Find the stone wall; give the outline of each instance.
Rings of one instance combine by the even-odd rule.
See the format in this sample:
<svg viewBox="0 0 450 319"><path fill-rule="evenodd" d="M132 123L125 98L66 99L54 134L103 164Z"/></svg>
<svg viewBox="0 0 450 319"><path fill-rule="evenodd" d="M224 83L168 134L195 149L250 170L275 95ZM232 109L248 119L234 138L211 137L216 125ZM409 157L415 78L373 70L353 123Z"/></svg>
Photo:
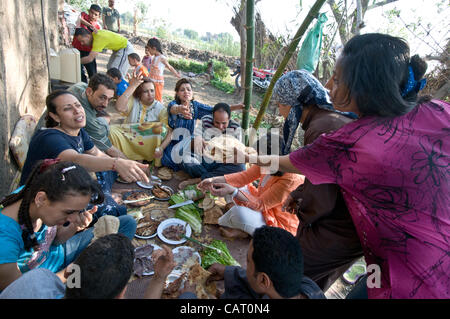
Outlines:
<svg viewBox="0 0 450 319"><path fill-rule="evenodd" d="M11 183L17 171L17 167L9 149L9 141L15 125L22 114L33 114L38 120L41 116L45 106L45 98L49 90L49 84L47 54L48 50L52 48L58 51L59 38L57 21L58 17L58 10L63 4L62 0L9 0L0 2L0 14L2 23L0 23L0 120L2 124L1 128L0 141L2 149L2 156L0 170L0 197L7 194Z"/></svg>

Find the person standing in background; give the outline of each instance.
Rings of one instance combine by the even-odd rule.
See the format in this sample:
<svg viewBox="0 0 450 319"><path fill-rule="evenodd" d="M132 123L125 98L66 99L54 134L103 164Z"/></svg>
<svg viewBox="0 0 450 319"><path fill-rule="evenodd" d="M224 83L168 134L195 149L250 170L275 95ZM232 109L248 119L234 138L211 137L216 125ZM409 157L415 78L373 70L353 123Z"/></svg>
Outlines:
<svg viewBox="0 0 450 319"><path fill-rule="evenodd" d="M96 32L101 28L97 21L99 19L102 10L101 7L95 4L92 4L89 10L89 14L81 11L80 18L80 27L84 28L90 32ZM84 68L87 72L90 79L97 71L97 66L95 57L92 62L85 64L81 64L81 81L87 83L88 79L86 76ZM72 45L73 47L80 51L80 58L88 56L93 46L83 46L74 35Z"/></svg>
<svg viewBox="0 0 450 319"><path fill-rule="evenodd" d="M103 24L104 29L112 31L118 33L120 32L120 15L117 9L114 8L115 1L113 0L109 0L108 3L108 7L104 7L103 10L102 16Z"/></svg>

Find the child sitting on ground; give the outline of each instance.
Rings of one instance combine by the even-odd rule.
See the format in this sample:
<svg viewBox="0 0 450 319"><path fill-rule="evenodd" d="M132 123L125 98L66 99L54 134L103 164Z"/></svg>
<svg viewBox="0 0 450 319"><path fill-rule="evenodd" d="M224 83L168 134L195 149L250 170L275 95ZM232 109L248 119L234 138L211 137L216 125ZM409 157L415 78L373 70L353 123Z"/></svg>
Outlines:
<svg viewBox="0 0 450 319"><path fill-rule="evenodd" d="M129 64L135 68L134 72L139 76L141 75L145 77L147 77L149 76L149 72L147 68L141 63L139 62L141 61L140 56L136 53L132 53L128 55L128 58Z"/></svg>
<svg viewBox="0 0 450 319"><path fill-rule="evenodd" d="M107 75L113 80L116 85L116 96L118 97L122 95L128 87L129 83L123 78L121 73L119 69L115 68L111 68L107 70Z"/></svg>

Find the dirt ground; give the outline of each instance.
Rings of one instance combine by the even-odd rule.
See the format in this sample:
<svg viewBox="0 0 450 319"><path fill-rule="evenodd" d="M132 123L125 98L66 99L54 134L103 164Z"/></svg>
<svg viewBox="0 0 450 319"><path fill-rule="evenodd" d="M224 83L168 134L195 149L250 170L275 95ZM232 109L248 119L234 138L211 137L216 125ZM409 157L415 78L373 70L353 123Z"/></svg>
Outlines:
<svg viewBox="0 0 450 319"><path fill-rule="evenodd" d="M217 89L208 83L206 79L198 78L192 79L194 95L195 99L206 104L213 105L219 102L225 102L229 104L234 104L243 103L243 99L237 94L228 94ZM250 239L243 239L229 240L221 236L217 225L207 225L203 227L202 234L196 238L201 240L199 241L207 242L214 238L224 241L227 245L233 257L245 268L247 250ZM133 277L129 284L126 297L135 299L142 297L150 277L139 278ZM343 299L348 293L351 290L352 286L345 283L339 278L335 283L326 293L327 298L332 299ZM163 94L164 105L174 99L174 91L175 85L178 79L166 69L164 74L165 78L165 84ZM132 190L143 189L135 184L124 184L116 183L113 188L113 191L123 194ZM165 202L156 202L149 205L149 209L156 209L169 215L165 217L173 217L174 211L167 209L169 203ZM110 53L100 54L97 60L98 72L106 72L106 66ZM162 183L177 191L180 182L188 177L181 174L178 180L176 177L169 181ZM108 109L113 123L121 123L122 118L111 105ZM135 239L133 243L137 246L149 243L160 245L163 244L158 237L146 241ZM263 95L259 92L255 92L251 105L260 105ZM142 57L144 54L144 47L138 45L134 45L136 52ZM274 119L277 124L275 126L279 125L280 119L269 115L269 119ZM195 247L197 244L189 243L185 243L181 245L185 245ZM219 290L223 288L223 281L217 284ZM298 134L301 141L303 132L300 128ZM250 114L257 115L257 109L253 109ZM221 202L219 206L223 207L225 203Z"/></svg>

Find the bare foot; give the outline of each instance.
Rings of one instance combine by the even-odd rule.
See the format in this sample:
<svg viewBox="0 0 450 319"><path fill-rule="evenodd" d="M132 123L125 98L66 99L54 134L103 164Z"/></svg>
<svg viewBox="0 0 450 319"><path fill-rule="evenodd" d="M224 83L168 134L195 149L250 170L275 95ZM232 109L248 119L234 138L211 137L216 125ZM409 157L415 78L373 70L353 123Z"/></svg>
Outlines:
<svg viewBox="0 0 450 319"><path fill-rule="evenodd" d="M222 236L227 238L230 239L235 239L242 238L240 239L246 238L249 236L248 233L245 232L238 229L221 227L220 226L219 230Z"/></svg>

